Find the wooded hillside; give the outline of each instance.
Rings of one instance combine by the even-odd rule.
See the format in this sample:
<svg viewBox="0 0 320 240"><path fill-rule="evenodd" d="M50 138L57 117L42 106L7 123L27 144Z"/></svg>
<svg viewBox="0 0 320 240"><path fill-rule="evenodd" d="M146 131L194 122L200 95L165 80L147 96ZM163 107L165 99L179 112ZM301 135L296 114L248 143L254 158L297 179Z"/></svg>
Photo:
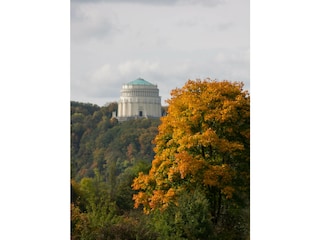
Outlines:
<svg viewBox="0 0 320 240"><path fill-rule="evenodd" d="M71 101L71 239L217 239L222 240L249 239L250 191L250 98L248 93L242 89L243 83L221 82L208 79L187 82L182 88L173 90L169 101L168 114L160 120L152 119L138 119L119 123L111 114L117 109L117 103L112 103L105 107Z"/></svg>

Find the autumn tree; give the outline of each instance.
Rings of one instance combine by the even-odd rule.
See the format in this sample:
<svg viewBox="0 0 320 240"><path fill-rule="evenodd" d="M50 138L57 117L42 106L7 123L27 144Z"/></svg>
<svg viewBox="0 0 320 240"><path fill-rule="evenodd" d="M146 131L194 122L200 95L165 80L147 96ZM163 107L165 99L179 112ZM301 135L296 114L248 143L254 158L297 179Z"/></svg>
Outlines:
<svg viewBox="0 0 320 240"><path fill-rule="evenodd" d="M212 223L217 226L224 221L227 225L227 219L221 219L222 215L230 214L234 209L247 208L249 203L250 147L250 100L249 93L243 89L244 83L206 79L204 80L190 80L181 88L177 88L171 92L171 99L167 101L169 105L167 115L161 119L161 123L158 134L155 139L155 156L149 174L140 173L138 177L133 180L132 188L138 192L134 195L135 207L142 205L146 213L155 210L164 210L171 204L178 204L180 195L185 192L194 193L196 189L201 189L208 200Z"/></svg>

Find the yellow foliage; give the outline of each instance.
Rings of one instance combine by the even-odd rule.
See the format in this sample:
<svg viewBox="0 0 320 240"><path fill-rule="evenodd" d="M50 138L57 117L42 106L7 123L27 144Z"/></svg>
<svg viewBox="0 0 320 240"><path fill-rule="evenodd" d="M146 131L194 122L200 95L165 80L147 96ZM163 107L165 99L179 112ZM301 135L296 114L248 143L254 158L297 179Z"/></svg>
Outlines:
<svg viewBox="0 0 320 240"><path fill-rule="evenodd" d="M228 199L232 198L233 193L235 190L234 188L230 186L228 186L224 187L221 191L226 197L226 199Z"/></svg>
<svg viewBox="0 0 320 240"><path fill-rule="evenodd" d="M152 181L154 180L150 175L142 174L144 173L140 172L138 177L134 179L132 186L133 189L136 190L145 190L152 185Z"/></svg>
<svg viewBox="0 0 320 240"><path fill-rule="evenodd" d="M150 171L148 175L140 174L134 181L132 187L140 192L134 196L135 206L143 205L146 211L158 208L162 209L171 201L175 201L178 189L183 189L193 183L216 188L228 199L233 197L236 188L232 185L235 177L240 175L237 171L237 165L231 165L237 161L249 161L248 153L250 133L250 98L248 92L243 90L243 83L205 79L206 80L189 80L182 88L178 88L171 91L171 99L167 101L168 105L168 115L161 119L162 123L159 127L159 132L154 141L156 154Z"/></svg>
<svg viewBox="0 0 320 240"><path fill-rule="evenodd" d="M232 180L233 176L233 172L231 168L226 164L221 164L223 165L218 165L210 166L209 165L208 170L206 170L204 174L203 183L209 186L221 188L228 184L230 184Z"/></svg>
<svg viewBox="0 0 320 240"><path fill-rule="evenodd" d="M206 166L206 162L202 159L197 159L192 156L185 151L175 155L175 159L177 163L177 168L179 172L182 179L184 179L188 174L192 176L196 175L200 170L205 168Z"/></svg>
<svg viewBox="0 0 320 240"><path fill-rule="evenodd" d="M154 190L152 195L149 199L149 205L151 209L160 208L162 207L162 204L164 196L164 191L162 190Z"/></svg>

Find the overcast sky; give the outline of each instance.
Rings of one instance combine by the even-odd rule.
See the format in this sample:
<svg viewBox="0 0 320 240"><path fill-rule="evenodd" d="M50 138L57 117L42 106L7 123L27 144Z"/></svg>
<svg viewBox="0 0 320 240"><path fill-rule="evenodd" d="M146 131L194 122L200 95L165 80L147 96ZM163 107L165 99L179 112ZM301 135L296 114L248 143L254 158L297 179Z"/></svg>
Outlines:
<svg viewBox="0 0 320 240"><path fill-rule="evenodd" d="M163 105L166 99L170 98L170 91L175 88L182 87L188 79L207 78L222 80L241 81L245 83L245 89L250 89L249 69L250 43L249 33L250 27L250 17L249 0L116 0L71 0L71 100L97 104L101 106L107 102L119 100L121 85L140 77L150 82L158 85Z"/></svg>

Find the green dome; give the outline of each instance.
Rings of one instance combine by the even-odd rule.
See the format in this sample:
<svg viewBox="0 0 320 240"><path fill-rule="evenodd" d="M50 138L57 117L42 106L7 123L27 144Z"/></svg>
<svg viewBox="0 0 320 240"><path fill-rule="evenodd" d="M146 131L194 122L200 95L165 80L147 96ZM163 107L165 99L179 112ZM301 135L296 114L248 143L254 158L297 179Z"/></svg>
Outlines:
<svg viewBox="0 0 320 240"><path fill-rule="evenodd" d="M139 78L137 79L132 81L126 84L129 85L154 85L149 82L141 78Z"/></svg>

